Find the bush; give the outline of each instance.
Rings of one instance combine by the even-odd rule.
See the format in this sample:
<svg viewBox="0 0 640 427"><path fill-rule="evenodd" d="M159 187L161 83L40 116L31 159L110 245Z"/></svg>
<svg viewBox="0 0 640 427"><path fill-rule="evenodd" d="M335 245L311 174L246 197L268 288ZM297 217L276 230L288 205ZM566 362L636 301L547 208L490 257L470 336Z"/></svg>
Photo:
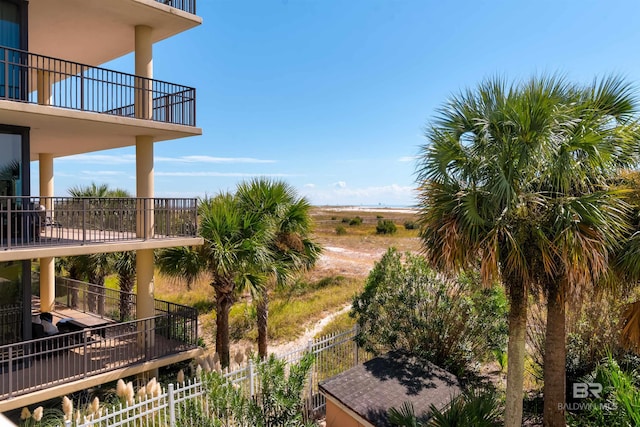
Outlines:
<svg viewBox="0 0 640 427"><path fill-rule="evenodd" d="M432 404L429 409L431 421L419 419L410 403L405 402L400 409L392 408L389 412L389 419L392 425L404 427L452 427L463 426L486 427L496 427L502 425L501 419L502 411L501 399L494 388L488 389L471 389L455 397L446 409L440 410Z"/></svg>
<svg viewBox="0 0 640 427"><path fill-rule="evenodd" d="M350 226L357 226L361 225L363 221L361 217L360 216L356 216L356 217L350 220L349 223Z"/></svg>
<svg viewBox="0 0 640 427"><path fill-rule="evenodd" d="M506 309L506 298L501 288L483 289L479 274L462 274L455 280L447 281L431 270L423 258L409 253L403 256L394 249L390 249L376 264L367 279L363 293L354 298L351 314L360 326L356 341L367 350L376 354L395 349L403 349L459 375L475 370L480 362L490 359L496 350L504 350L507 336Z"/></svg>
<svg viewBox="0 0 640 427"><path fill-rule="evenodd" d="M346 235L347 233L347 231L345 227L340 225L335 228L336 235Z"/></svg>
<svg viewBox="0 0 640 427"><path fill-rule="evenodd" d="M236 421L233 425L266 427L271 426L283 426L300 427L313 425L303 421L303 394L308 375L314 361L313 355L307 354L299 362L288 367L286 361L276 358L273 354L264 362L255 361L258 375L257 396L249 397L242 390L235 387L233 383L214 371L205 375L207 393L213 418L222 421L225 426L231 421Z"/></svg>
<svg viewBox="0 0 640 427"><path fill-rule="evenodd" d="M341 221L343 223L348 224L351 220L351 218L345 217L343 217Z"/></svg>
<svg viewBox="0 0 640 427"><path fill-rule="evenodd" d="M404 228L407 230L413 230L418 228L418 226L416 222L414 221L405 221L404 224Z"/></svg>
<svg viewBox="0 0 640 427"><path fill-rule="evenodd" d="M625 372L619 365L613 357L609 357L596 366L594 373L583 378L581 382L590 383L597 383L603 387L599 397L586 398L580 401L580 407L586 409L581 413L574 413L569 416L569 426L622 426L640 425L640 391L636 372Z"/></svg>
<svg viewBox="0 0 640 427"><path fill-rule="evenodd" d="M382 215L378 214L377 216L376 214L376 219L383 219L384 217Z"/></svg>
<svg viewBox="0 0 640 427"><path fill-rule="evenodd" d="M338 218L336 216L332 216L331 219L331 220L335 220Z"/></svg>
<svg viewBox="0 0 640 427"><path fill-rule="evenodd" d="M382 219L378 221L376 228L376 233L379 234L394 234L397 230L397 228L394 222L390 220L382 220Z"/></svg>

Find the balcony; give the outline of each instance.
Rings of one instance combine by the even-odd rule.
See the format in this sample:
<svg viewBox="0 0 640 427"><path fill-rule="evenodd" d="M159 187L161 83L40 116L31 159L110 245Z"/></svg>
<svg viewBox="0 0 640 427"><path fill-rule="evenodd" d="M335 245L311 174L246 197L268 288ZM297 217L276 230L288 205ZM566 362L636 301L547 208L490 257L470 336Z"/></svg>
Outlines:
<svg viewBox="0 0 640 427"><path fill-rule="evenodd" d="M74 324L87 326L80 329L48 337L0 346L0 410L4 411L16 407L22 406L23 402L5 400L39 392L45 393L49 390L66 385L65 393L86 388L86 381L97 376L126 370L129 375L138 366L156 361L161 367L163 358L174 356L172 361L189 359L197 349L197 311L193 308L159 300L155 300L156 316L146 319L121 321L124 316L135 316L135 294L127 294L67 278L56 278L56 306L53 314L55 324L61 319L74 319ZM13 323L21 323L20 317L22 312L10 308L11 313L0 312L3 330Z"/></svg>
<svg viewBox="0 0 640 427"><path fill-rule="evenodd" d="M181 10L188 13L196 15L196 0L156 0L156 2L162 3Z"/></svg>
<svg viewBox="0 0 640 427"><path fill-rule="evenodd" d="M124 117L142 119L171 124L195 127L196 108L195 89L184 86L73 62L0 46L0 99ZM151 111L147 110L148 100L151 100Z"/></svg>
<svg viewBox="0 0 640 427"><path fill-rule="evenodd" d="M202 240L197 237L197 199L131 198L16 197L0 197L0 261L36 258L43 256L61 256L87 253L106 252L200 244Z"/></svg>
<svg viewBox="0 0 640 427"><path fill-rule="evenodd" d="M28 30L29 50L53 57L65 58L74 61L97 66L134 51L133 30L137 25L144 25L152 28L152 42L156 43L194 28L202 24L202 18L196 15L196 0L29 0L29 21Z"/></svg>

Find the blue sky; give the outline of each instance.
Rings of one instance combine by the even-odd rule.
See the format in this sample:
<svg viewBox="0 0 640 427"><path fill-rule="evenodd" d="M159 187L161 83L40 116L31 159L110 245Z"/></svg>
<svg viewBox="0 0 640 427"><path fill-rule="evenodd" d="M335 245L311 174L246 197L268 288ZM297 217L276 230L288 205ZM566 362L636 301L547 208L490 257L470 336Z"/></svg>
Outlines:
<svg viewBox="0 0 640 427"><path fill-rule="evenodd" d="M205 135L155 144L155 186L157 196L200 196L233 189L239 181L260 175L286 180L315 205L414 205L415 157L424 141L423 131L436 109L452 94L495 74L513 80L541 73L563 73L571 80L585 82L613 72L640 84L640 33L637 22L640 4L632 1L539 1L318 0L198 0L198 14L204 18L204 25L154 45L154 75L157 79L197 87L197 119ZM66 188L96 182L135 191L134 148L127 148L55 160L57 195L66 195ZM132 54L105 66L130 73L133 69Z"/></svg>

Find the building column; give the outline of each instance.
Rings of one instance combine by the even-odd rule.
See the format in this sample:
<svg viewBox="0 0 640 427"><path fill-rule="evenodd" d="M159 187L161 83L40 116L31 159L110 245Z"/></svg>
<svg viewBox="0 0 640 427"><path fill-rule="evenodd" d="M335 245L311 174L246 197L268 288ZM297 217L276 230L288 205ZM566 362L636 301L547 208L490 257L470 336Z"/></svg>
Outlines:
<svg viewBox="0 0 640 427"><path fill-rule="evenodd" d="M52 198L54 194L53 154L39 153L39 159L40 200L40 204L45 207L46 216L53 218L53 208L54 204ZM42 312L48 312L53 310L55 302L55 259L52 257L40 258L40 300ZM40 219L41 222L40 227L46 231L43 223L44 219Z"/></svg>
<svg viewBox="0 0 640 427"><path fill-rule="evenodd" d="M51 105L51 72L44 70L37 70L37 100L38 104L43 105Z"/></svg>
<svg viewBox="0 0 640 427"><path fill-rule="evenodd" d="M136 88L137 88L134 108L136 118L147 119L151 119L153 115L152 107L153 101L152 85L150 81L153 77L153 58L152 31L151 27L143 25L135 26L135 62Z"/></svg>
<svg viewBox="0 0 640 427"><path fill-rule="evenodd" d="M138 223L137 232L139 238L151 238L154 231L153 201L149 198L153 198L154 190L153 163L153 141L151 137L139 135L136 139L136 194L138 198L143 198L138 204ZM155 316L153 283L154 277L154 265L153 250L137 250L136 257L137 285L137 318L144 318Z"/></svg>
<svg viewBox="0 0 640 427"><path fill-rule="evenodd" d="M152 136L136 136L136 196L142 199L138 206L138 225L137 229L138 237L146 239L152 238L154 229L153 202L154 192L153 159L154 153ZM135 102L135 117L141 119L151 119L153 113L152 109L153 97L150 80L153 76L153 49L151 35L152 31L151 27L142 25L135 27L135 68L137 92ZM136 311L138 320L155 316L154 297L154 250L138 250L136 254L137 304ZM141 336L139 344L149 348L155 345L155 337L153 333L154 325L148 325L147 333ZM157 370L141 375L145 377L157 376Z"/></svg>

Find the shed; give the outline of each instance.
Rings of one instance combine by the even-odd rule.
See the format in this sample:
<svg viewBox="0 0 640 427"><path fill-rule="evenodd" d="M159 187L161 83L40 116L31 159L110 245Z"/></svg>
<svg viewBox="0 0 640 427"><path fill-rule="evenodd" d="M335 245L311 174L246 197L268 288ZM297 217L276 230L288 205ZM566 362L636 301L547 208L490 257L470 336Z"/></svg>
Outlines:
<svg viewBox="0 0 640 427"><path fill-rule="evenodd" d="M439 409L445 408L455 396L461 393L459 381L454 375L432 364L400 351L393 351L380 356L320 383L320 390L326 397L326 427L390 427L387 416L388 410L394 407L398 408L405 402L412 402L416 415L422 418L427 418L432 404Z"/></svg>

